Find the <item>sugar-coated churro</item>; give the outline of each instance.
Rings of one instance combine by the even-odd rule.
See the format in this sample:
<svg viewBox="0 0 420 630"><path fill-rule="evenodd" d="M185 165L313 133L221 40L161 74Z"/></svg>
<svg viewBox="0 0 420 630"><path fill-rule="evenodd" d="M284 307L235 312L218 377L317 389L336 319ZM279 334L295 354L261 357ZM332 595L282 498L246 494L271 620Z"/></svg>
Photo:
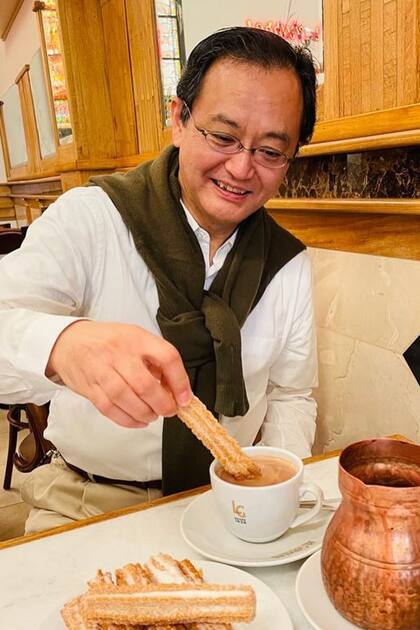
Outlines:
<svg viewBox="0 0 420 630"><path fill-rule="evenodd" d="M146 566L137 563L135 564L128 564L119 569L115 569L116 585L132 585L130 586L149 584L153 582L152 575ZM172 624L166 625L142 626L125 625L124 629L129 630L140 628L143 630L185 630L185 625Z"/></svg>
<svg viewBox="0 0 420 630"><path fill-rule="evenodd" d="M122 586L104 585L95 587L86 594L82 602L82 614L85 621L113 622L119 624L138 624L149 625L177 623L181 624L196 623L216 623L249 622L255 617L255 594L252 588L246 585L232 585L188 583L184 584L156 584L132 586Z"/></svg>
<svg viewBox="0 0 420 630"><path fill-rule="evenodd" d="M150 558L146 565L154 581L158 583L204 583L202 572L195 567L188 559L182 561L178 561L168 554L161 553ZM188 624L188 630L232 630L231 624L196 623Z"/></svg>
<svg viewBox="0 0 420 630"><path fill-rule="evenodd" d="M89 626L84 622L81 612L81 601L84 596L79 596L74 598L66 603L61 611L61 615L64 622L68 630L88 630Z"/></svg>
<svg viewBox="0 0 420 630"><path fill-rule="evenodd" d="M178 417L182 420L220 463L223 468L237 479L243 479L255 477L261 472L259 466L249 457L244 453L236 440L231 436L227 432L206 407L197 397L194 396L188 406L178 408L177 413Z"/></svg>
<svg viewBox="0 0 420 630"><path fill-rule="evenodd" d="M231 622L250 622L255 616L255 594L252 587L245 585L205 584L201 571L188 560L178 561L168 554L156 554L144 565L131 563L115 570L115 574L99 570L94 579L88 582L88 591L66 603L61 611L62 618L68 630L232 630Z"/></svg>

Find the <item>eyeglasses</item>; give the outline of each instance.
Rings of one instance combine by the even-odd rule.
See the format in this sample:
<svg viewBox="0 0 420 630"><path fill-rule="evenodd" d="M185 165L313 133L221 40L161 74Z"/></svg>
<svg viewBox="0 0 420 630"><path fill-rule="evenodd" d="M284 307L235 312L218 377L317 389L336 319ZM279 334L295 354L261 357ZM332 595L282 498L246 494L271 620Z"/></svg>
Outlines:
<svg viewBox="0 0 420 630"><path fill-rule="evenodd" d="M225 132L213 131L209 131L196 125L190 109L184 100L185 106L196 130L203 136L209 146L217 152L225 154L235 154L243 151L247 151L251 153L256 163L267 168L283 168L294 159L289 157L284 153L268 146L260 146L253 148L248 148L243 145L239 139Z"/></svg>

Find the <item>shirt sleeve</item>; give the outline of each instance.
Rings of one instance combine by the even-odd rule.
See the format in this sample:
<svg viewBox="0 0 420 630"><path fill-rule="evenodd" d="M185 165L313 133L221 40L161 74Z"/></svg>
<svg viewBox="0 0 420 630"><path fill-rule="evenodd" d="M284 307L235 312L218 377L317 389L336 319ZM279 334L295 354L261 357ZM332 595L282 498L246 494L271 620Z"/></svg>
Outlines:
<svg viewBox="0 0 420 630"><path fill-rule="evenodd" d="M292 294L287 308L293 309L291 326L284 345L279 355L275 360L270 371L270 378L267 393L267 413L261 429L261 445L275 446L287 449L302 457L311 456L311 448L315 437L316 403L312 395L312 388L317 386L317 359L312 290L312 276L310 259L307 254L302 259L302 264L297 276L294 278L295 290Z"/></svg>
<svg viewBox="0 0 420 630"><path fill-rule="evenodd" d="M21 247L3 258L0 263L0 401L7 403L30 402L42 404L50 400L62 385L45 376L45 369L52 349L57 338L65 328L79 319L83 319L83 305L86 279L91 273L100 236L98 226L93 226L94 216L86 206L84 194L77 188L65 194L47 209L45 213L30 226ZM87 258L86 252L90 253L90 262Z"/></svg>

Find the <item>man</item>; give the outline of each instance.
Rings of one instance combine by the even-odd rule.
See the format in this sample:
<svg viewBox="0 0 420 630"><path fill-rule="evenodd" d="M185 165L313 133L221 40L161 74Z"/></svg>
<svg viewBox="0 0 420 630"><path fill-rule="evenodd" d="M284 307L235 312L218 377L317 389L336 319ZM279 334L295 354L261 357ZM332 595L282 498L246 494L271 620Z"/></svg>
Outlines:
<svg viewBox="0 0 420 630"><path fill-rule="evenodd" d="M47 437L58 449L51 463L32 472L22 487L23 499L33 506L26 529L31 532L205 483L211 456L175 416L177 408L189 403L192 389L242 445L260 442L289 448L301 456L309 455L314 433L316 409L310 390L316 383L316 357L313 327L310 265L302 244L270 219L261 206L276 193L300 144L309 141L315 120L315 75L309 53L293 49L276 35L261 30L238 27L217 32L196 46L187 63L172 108L173 144L159 158L128 173L93 178L93 185L68 191L32 225L21 249L2 261L0 269L0 400L7 402L30 401L41 404L51 400Z"/></svg>

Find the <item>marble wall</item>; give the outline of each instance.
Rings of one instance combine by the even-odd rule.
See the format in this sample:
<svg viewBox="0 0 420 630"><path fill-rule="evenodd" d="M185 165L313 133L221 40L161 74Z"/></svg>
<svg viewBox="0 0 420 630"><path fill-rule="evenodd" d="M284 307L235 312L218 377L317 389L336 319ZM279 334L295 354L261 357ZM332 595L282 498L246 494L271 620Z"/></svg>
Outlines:
<svg viewBox="0 0 420 630"><path fill-rule="evenodd" d="M302 198L418 198L420 194L419 190L420 172L420 148L416 146L348 154L347 153L299 158L292 162L286 178L279 191L279 197Z"/></svg>
<svg viewBox="0 0 420 630"><path fill-rule="evenodd" d="M355 440L398 433L420 443L420 387L403 354L420 334L420 262L330 250L310 249L314 271L315 301L319 359L319 387L315 395L318 403L318 427L314 453L341 448Z"/></svg>

